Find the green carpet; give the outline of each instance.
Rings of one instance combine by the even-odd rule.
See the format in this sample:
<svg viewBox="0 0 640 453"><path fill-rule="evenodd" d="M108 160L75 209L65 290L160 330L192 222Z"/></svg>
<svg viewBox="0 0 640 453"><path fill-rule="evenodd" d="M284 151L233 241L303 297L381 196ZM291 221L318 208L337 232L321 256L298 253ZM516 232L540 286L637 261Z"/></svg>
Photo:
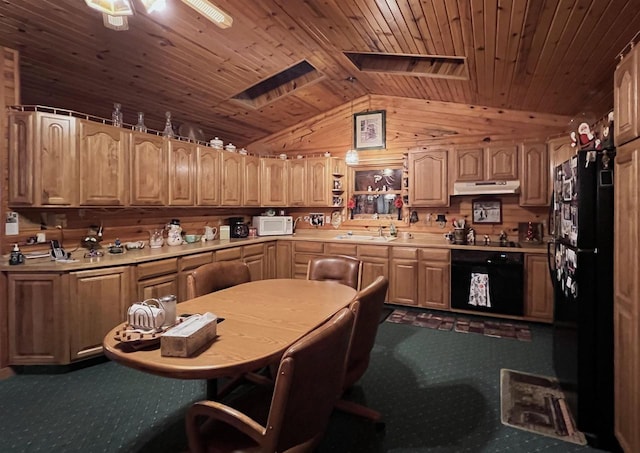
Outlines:
<svg viewBox="0 0 640 453"><path fill-rule="evenodd" d="M552 376L551 351L551 328L532 324L533 342L510 341L477 335L462 335L458 333L384 322L379 325L378 336L368 371L348 397L366 403L384 414L386 429L379 433L369 422L344 413L334 412L326 436L319 448L318 453L435 452L592 452L596 450L502 425L500 418L500 368L508 368L530 373ZM184 413L191 403L204 397L204 382L161 378L110 362L104 362L68 373L51 375L20 374L0 382L0 449L2 453L25 452L154 452L181 452L186 446L183 424Z"/></svg>

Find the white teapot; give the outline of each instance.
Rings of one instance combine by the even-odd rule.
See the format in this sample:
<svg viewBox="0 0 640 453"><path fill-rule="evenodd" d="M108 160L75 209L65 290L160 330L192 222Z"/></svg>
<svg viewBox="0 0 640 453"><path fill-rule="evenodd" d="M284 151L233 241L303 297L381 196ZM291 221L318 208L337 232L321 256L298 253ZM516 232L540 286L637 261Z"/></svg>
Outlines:
<svg viewBox="0 0 640 453"><path fill-rule="evenodd" d="M176 224L168 224L167 244L170 246L181 245L183 242L182 233L182 229L180 225Z"/></svg>
<svg viewBox="0 0 640 453"><path fill-rule="evenodd" d="M217 232L217 227L205 226L204 238L206 241L210 241L214 240Z"/></svg>

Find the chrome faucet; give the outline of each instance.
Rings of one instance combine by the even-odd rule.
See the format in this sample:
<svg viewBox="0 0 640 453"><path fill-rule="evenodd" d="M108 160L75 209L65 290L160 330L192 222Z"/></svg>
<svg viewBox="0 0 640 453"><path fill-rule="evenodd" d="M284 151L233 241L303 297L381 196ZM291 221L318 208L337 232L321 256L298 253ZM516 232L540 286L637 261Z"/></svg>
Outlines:
<svg viewBox="0 0 640 453"><path fill-rule="evenodd" d="M295 233L296 228L298 221L302 220L302 218L303 217L299 216L294 220L293 227L293 231L291 232Z"/></svg>

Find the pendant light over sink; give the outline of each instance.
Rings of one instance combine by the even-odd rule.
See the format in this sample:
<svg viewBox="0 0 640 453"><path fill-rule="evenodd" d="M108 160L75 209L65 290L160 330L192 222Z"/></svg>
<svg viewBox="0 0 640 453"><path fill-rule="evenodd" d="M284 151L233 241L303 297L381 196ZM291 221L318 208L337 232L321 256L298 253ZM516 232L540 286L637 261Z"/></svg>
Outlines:
<svg viewBox="0 0 640 453"><path fill-rule="evenodd" d="M357 165L359 162L359 158L357 150L353 148L347 150L345 157L345 163L348 165ZM353 114L353 97L351 100L351 112L352 128L351 126L352 133L351 142L354 147L355 145L355 122ZM346 80L350 82L353 85L357 79L353 76L349 76ZM353 92L353 88L351 91Z"/></svg>

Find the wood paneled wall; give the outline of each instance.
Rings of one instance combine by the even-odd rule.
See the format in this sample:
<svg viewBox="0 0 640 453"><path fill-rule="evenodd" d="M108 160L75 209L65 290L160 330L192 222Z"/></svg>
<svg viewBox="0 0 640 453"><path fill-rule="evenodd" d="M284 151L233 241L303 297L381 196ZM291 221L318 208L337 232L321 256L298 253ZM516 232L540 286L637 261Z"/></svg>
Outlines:
<svg viewBox="0 0 640 453"><path fill-rule="evenodd" d="M509 110L479 106L388 96L372 95L360 97L352 103L348 103L253 143L247 147L252 153L301 155L318 154L328 151L337 156L343 156L353 145L353 113L377 110L386 110L386 150L362 153L367 156L377 155L383 158L420 146L435 144L475 143L485 141L521 141L525 139L543 139L568 129L570 117L566 116Z"/></svg>

